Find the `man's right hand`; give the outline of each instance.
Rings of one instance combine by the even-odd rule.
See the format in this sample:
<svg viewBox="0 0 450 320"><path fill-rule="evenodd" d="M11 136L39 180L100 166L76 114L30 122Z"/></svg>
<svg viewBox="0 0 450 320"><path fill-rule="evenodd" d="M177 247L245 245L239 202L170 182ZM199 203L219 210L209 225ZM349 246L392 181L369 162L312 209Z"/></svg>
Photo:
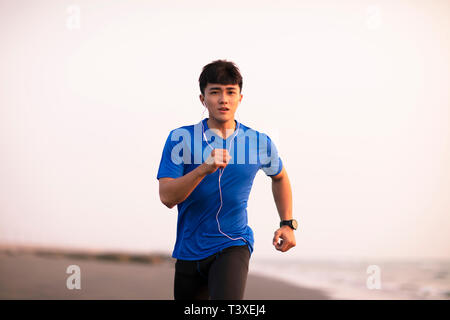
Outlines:
<svg viewBox="0 0 450 320"><path fill-rule="evenodd" d="M204 166L205 173L208 174L214 173L218 168L225 168L229 162L231 158L227 149L214 149L211 153L207 160L201 165Z"/></svg>

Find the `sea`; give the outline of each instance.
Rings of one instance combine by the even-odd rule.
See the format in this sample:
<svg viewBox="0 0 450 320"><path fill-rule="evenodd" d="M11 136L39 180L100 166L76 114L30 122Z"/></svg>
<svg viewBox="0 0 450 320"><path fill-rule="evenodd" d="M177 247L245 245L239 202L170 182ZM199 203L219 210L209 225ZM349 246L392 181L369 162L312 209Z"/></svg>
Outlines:
<svg viewBox="0 0 450 320"><path fill-rule="evenodd" d="M250 262L249 273L258 274L287 282L291 284L314 289L322 289L331 299L348 300L450 300L450 260L423 260L419 261L377 260L364 259L340 260L279 260L258 259Z"/></svg>

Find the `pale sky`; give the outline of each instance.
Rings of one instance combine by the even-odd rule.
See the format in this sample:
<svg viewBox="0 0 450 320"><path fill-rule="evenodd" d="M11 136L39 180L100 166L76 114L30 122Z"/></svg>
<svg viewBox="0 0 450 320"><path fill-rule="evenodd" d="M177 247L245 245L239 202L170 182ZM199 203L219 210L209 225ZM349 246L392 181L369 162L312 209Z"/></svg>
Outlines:
<svg viewBox="0 0 450 320"><path fill-rule="evenodd" d="M169 209L160 202L156 177L165 140L172 129L201 121L203 108L199 100L198 78L203 66L216 59L229 59L239 66L243 76L243 99L236 118L245 125L269 135L276 145L291 181L294 216L299 222L296 247L283 255L270 244L280 221L272 195L271 180L261 170L256 176L248 204L249 223L255 234L254 257L281 258L450 258L450 146L449 142L450 78L450 3L446 1L147 1L2 1L0 5L0 144L0 244L25 244L142 252L155 251L171 253L175 242L177 208Z"/></svg>

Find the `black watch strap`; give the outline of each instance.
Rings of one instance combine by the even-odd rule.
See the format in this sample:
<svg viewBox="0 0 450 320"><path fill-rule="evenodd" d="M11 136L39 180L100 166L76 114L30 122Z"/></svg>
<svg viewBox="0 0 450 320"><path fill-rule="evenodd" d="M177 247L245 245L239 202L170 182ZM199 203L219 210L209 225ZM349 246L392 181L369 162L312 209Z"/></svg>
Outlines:
<svg viewBox="0 0 450 320"><path fill-rule="evenodd" d="M298 226L298 224L296 220L294 219L290 220L282 220L280 223L280 228L285 225L289 226L290 227L294 230L297 230Z"/></svg>

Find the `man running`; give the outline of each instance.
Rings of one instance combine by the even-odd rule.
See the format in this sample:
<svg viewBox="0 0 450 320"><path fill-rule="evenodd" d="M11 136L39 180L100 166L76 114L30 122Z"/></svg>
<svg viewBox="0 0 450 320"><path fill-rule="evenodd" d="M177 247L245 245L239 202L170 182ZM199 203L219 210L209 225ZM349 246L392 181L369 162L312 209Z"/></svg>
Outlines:
<svg viewBox="0 0 450 320"><path fill-rule="evenodd" d="M243 299L248 271L249 261L253 248L254 241L252 229L248 226L247 211L247 203L255 175L260 169L272 179L272 191L281 222L273 237L273 246L283 253L296 245L294 231L297 227L297 222L292 215L292 194L288 176L274 144L269 137L235 120L234 115L242 99L242 77L238 68L232 61L216 60L203 67L199 80L201 102L209 112L209 118L201 120L198 124L185 126L172 130L165 143L157 176L159 183L159 193L162 203L172 209L176 204L178 210L177 233L176 241L172 256L176 258L174 284L174 299Z"/></svg>

